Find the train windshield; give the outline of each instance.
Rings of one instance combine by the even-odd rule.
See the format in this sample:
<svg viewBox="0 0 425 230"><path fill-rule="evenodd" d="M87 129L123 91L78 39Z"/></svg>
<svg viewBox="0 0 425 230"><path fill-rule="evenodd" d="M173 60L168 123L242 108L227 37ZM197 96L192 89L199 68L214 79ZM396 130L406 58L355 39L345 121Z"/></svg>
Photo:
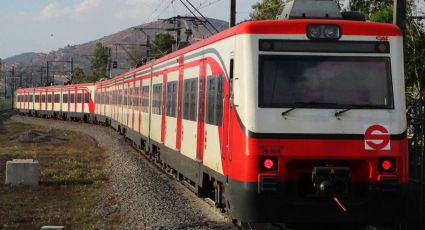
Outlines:
<svg viewBox="0 0 425 230"><path fill-rule="evenodd" d="M374 108L389 109L393 108L393 104L390 59L386 57L367 57L303 56L292 56L260 55L259 68L259 107L266 108L285 108L292 107L315 108Z"/></svg>

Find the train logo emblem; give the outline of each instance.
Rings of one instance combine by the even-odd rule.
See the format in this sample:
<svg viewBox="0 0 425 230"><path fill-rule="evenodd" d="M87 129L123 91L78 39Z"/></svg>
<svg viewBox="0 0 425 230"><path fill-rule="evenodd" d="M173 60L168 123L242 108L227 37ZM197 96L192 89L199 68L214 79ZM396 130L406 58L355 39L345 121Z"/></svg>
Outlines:
<svg viewBox="0 0 425 230"><path fill-rule="evenodd" d="M390 150L390 134L388 130L389 130L387 126L377 125L370 125L372 126L367 126L365 129L365 136L364 141L365 149L368 150Z"/></svg>

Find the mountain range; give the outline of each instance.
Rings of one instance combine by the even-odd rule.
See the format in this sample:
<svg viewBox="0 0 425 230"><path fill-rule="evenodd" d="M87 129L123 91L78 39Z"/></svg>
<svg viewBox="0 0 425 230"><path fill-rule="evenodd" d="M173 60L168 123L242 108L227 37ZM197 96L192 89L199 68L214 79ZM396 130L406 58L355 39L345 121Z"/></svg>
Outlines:
<svg viewBox="0 0 425 230"><path fill-rule="evenodd" d="M96 44L100 43L104 46L111 48L111 61L116 61L118 65L118 69L113 69L112 74L114 76L129 70L135 58L139 58L146 55L146 44L148 35L151 41L157 33L165 33L167 32L176 37L178 31L180 32L181 40L192 43L210 36L217 31L221 31L228 28L228 22L216 19L208 18L209 23L197 18L177 16L171 19L154 21L149 23L138 25L84 44L70 45L48 53L39 53L29 52L10 57L3 60L3 70L10 70L13 65L15 68L15 76L20 78L22 76L22 86L41 85L41 78L43 72L43 85L46 81L46 70L47 62L49 62L49 79L53 78L57 79L70 76L71 64L69 61L73 60L73 68L79 67L86 73L90 73L90 61ZM5 71L3 74L10 74ZM61 82L54 82L61 85Z"/></svg>

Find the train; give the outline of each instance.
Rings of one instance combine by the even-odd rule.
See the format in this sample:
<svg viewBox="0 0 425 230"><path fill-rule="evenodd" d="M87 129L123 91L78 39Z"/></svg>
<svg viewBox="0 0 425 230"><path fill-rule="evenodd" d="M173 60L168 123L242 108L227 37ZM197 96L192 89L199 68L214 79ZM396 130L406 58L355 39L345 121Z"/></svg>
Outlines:
<svg viewBox="0 0 425 230"><path fill-rule="evenodd" d="M154 161L173 173L199 196L209 198L220 208L226 211L239 223L311 223L392 225L402 222L408 178L407 126L403 61L403 36L397 25L354 20L326 15L310 18L303 13L299 18L293 16L284 20L247 21L111 79L93 83L27 88L20 88L15 91L14 108L25 114L105 124L114 128L147 154Z"/></svg>

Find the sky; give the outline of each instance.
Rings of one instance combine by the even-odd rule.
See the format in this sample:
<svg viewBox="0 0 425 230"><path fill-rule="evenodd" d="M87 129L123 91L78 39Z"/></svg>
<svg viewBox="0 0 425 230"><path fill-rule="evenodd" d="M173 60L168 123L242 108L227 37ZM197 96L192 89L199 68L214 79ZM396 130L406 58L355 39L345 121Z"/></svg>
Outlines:
<svg viewBox="0 0 425 230"><path fill-rule="evenodd" d="M91 41L120 31L124 29L162 18L167 18L177 15L188 15L189 11L185 8L179 0L12 0L0 0L0 58L5 58L26 52L42 52L46 53L69 45L75 45ZM229 0L189 0L207 17L220 19L228 21L229 15ZM248 18L251 11L251 5L261 0L238 0L237 5L237 21L242 21Z"/></svg>

